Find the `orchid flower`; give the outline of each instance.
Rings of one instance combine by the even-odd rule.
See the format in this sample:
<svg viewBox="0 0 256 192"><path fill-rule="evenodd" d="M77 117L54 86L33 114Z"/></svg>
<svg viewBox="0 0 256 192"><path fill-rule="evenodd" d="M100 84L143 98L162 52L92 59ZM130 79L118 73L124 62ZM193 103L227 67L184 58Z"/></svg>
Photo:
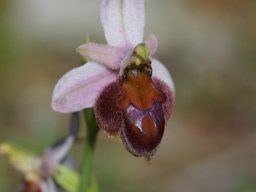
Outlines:
<svg viewBox="0 0 256 192"><path fill-rule="evenodd" d="M143 38L145 19L145 0L101 0L100 16L106 39L107 45L89 42L78 47L77 51L84 57L89 58L89 62L66 73L57 83L53 92L52 107L55 111L67 113L81 110L85 108L94 107L97 123L107 134L112 135L120 134L122 140L127 149L135 156L142 156L149 159L153 156L163 135L165 125L171 114L174 97L174 83L168 71L163 64L153 57L157 49L157 40L155 36L151 35L143 42Z"/></svg>
<svg viewBox="0 0 256 192"><path fill-rule="evenodd" d="M66 184L61 181L61 178L66 177L70 178L70 180L78 180L78 176L72 170L61 164L62 161L66 156L70 149L73 145L75 140L78 129L78 114L73 114L71 123L70 132L68 136L63 139L53 146L46 150L46 151L42 157L36 156L29 152L17 146L11 145L7 143L0 144L0 154L4 154L8 155L11 165L18 171L23 174L23 181L17 190L20 192L56 192L57 190L56 186L53 180L53 178L59 181L58 184L62 186ZM70 187L78 187L78 184ZM67 190L69 188L64 186Z"/></svg>

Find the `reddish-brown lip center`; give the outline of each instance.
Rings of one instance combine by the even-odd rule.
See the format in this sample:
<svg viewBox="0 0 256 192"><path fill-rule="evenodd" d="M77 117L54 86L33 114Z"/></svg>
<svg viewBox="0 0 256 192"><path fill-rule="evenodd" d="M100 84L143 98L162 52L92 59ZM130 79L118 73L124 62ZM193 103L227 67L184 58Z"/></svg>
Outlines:
<svg viewBox="0 0 256 192"><path fill-rule="evenodd" d="M137 75L129 75L125 81L124 80L123 85L122 87L124 92L124 96L121 101L120 106L124 109L126 109L129 105L131 103L139 109L141 110L145 110L149 109L152 105L152 101L160 102L162 103L164 99L163 98L162 94L153 86L152 79L145 74L144 73L140 73Z"/></svg>
<svg viewBox="0 0 256 192"><path fill-rule="evenodd" d="M136 68L131 71L127 71L126 77L122 82L123 95L122 96L119 105L124 112L124 119L123 136L128 144L128 149L135 155L149 156L156 148L160 142L164 132L165 122L164 114L162 109L162 105L165 99L164 95L154 87L153 82L150 75L147 74L143 68L136 69ZM150 67L149 65L144 67Z"/></svg>
<svg viewBox="0 0 256 192"><path fill-rule="evenodd" d="M130 61L123 71L119 79L106 87L97 99L95 107L96 118L101 128L111 135L121 134L121 138L127 149L131 153L136 156L142 156L149 160L154 155L161 140L164 132L166 119L169 117L172 103L172 97L171 93L165 84L159 80L152 78L152 69L150 60L145 61L141 59L141 63L137 63L136 59Z"/></svg>

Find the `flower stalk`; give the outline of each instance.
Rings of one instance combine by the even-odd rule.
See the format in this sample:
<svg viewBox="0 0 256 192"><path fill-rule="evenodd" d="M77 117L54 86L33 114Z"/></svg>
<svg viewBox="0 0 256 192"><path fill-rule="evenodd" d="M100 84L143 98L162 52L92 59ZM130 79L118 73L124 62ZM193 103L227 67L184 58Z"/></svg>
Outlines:
<svg viewBox="0 0 256 192"><path fill-rule="evenodd" d="M84 151L83 158L81 164L80 187L79 191L82 192L87 192L90 188L92 184L92 172L93 158L94 152L97 136L99 129L98 125L97 125L93 109L91 108L87 108L83 110L83 114L86 121L86 125L87 129L84 147Z"/></svg>

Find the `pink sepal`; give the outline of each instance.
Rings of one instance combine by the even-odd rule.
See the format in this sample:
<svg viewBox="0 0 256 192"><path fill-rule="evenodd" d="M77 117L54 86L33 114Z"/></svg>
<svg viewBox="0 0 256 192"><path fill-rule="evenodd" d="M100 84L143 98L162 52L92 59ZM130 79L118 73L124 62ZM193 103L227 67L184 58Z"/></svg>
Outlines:
<svg viewBox="0 0 256 192"><path fill-rule="evenodd" d="M152 64L151 62L153 74L152 75L153 77L157 77L159 79L165 82L170 88L173 93L175 93L175 88L174 83L172 79L171 75L168 71L166 67L160 62L156 59L152 59Z"/></svg>
<svg viewBox="0 0 256 192"><path fill-rule="evenodd" d="M132 48L143 41L143 37L145 20L145 12L144 8L145 0L102 0L101 7L101 20L104 30L106 39L109 45L120 47L125 47Z"/></svg>
<svg viewBox="0 0 256 192"><path fill-rule="evenodd" d="M56 85L53 92L52 103L52 108L56 111L66 113L74 112L89 107L93 107L95 100L97 96L106 85L117 79L117 75L114 71L107 69L107 67L101 64L94 62L89 62L82 66L73 69L63 75Z"/></svg>

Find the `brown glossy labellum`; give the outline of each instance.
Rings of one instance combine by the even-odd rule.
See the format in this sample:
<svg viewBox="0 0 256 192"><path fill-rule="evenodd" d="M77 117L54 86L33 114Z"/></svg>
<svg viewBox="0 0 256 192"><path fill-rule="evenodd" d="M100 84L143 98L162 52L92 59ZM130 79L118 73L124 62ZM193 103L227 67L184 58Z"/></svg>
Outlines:
<svg viewBox="0 0 256 192"><path fill-rule="evenodd" d="M152 71L150 59L144 60L140 58L141 63L135 63L136 59L132 58L133 57L139 57L136 55L132 55L129 63L125 67L122 74L119 79L105 87L98 97L95 104L95 109L96 119L99 125L107 134L112 135L120 134L122 140L128 151L137 156L141 156L150 159L155 153L164 133L165 125L167 120L170 116L173 103L173 95L169 87L162 81L156 78L152 78Z"/></svg>

